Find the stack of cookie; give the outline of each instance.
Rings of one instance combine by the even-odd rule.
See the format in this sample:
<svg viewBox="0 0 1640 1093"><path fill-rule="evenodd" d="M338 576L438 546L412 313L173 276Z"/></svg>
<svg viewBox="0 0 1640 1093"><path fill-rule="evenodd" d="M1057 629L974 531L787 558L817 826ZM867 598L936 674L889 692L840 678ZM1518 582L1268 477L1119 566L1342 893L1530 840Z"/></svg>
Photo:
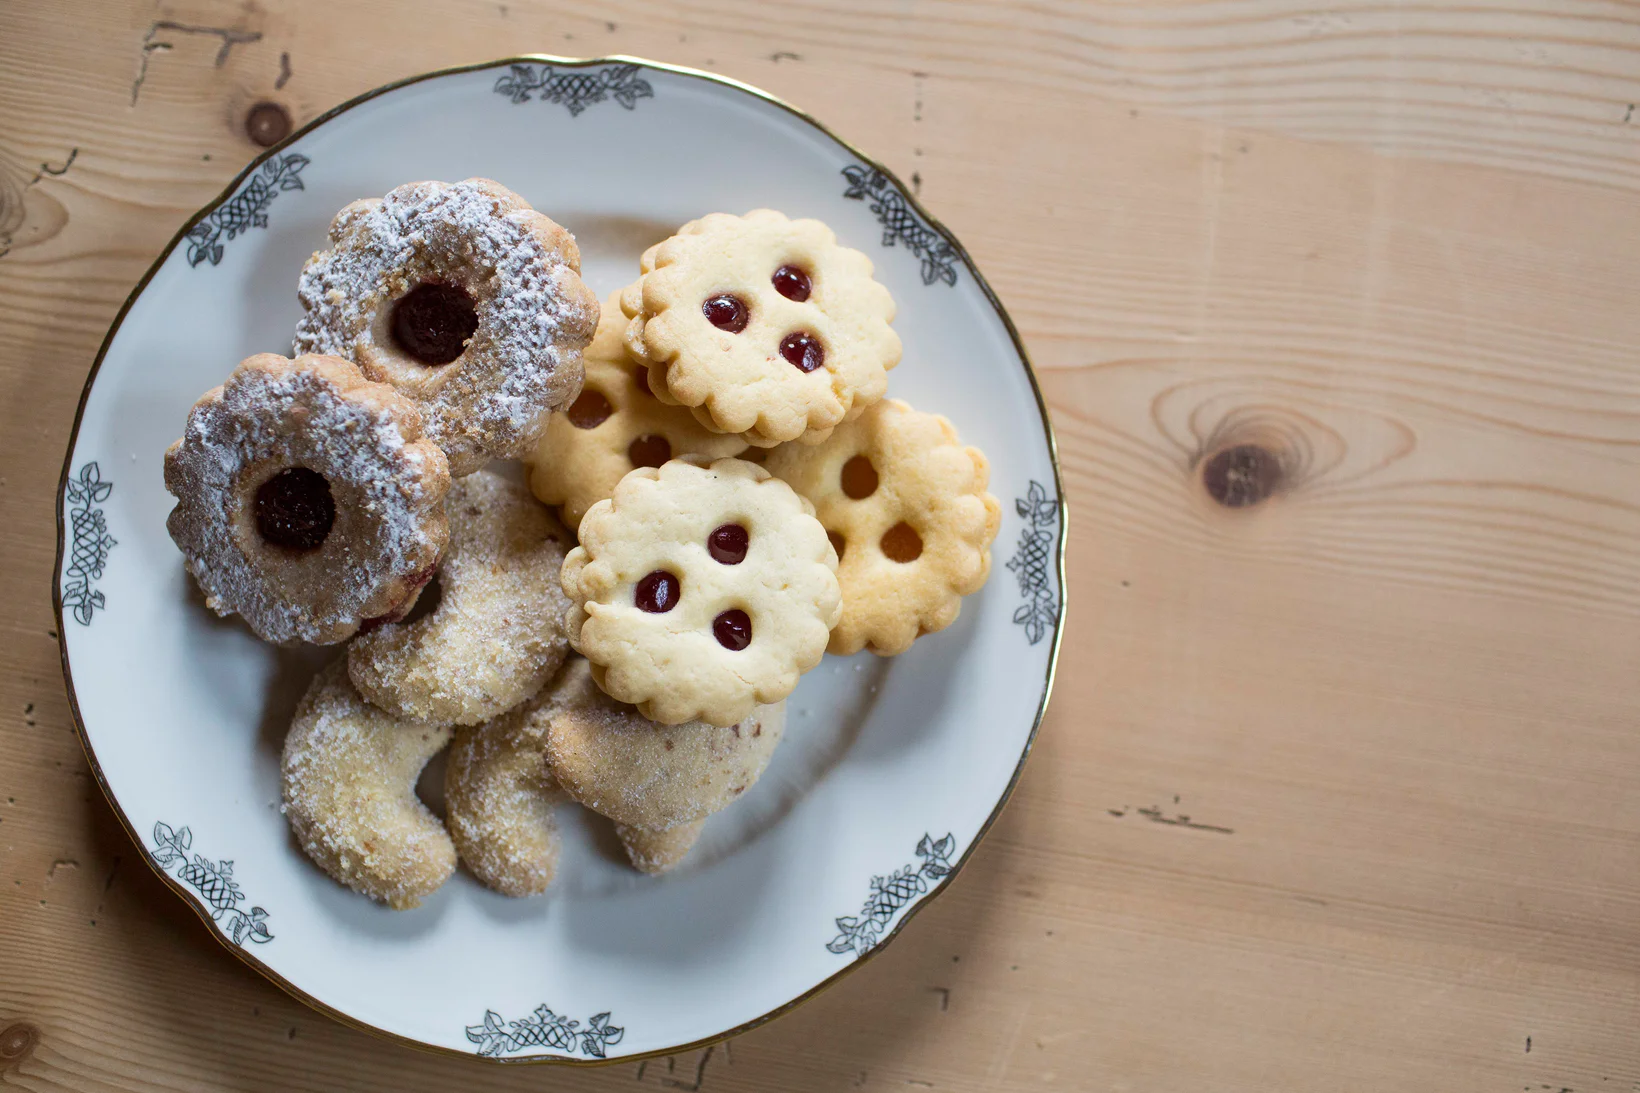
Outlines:
<svg viewBox="0 0 1640 1093"><path fill-rule="evenodd" d="M547 888L560 852L554 809L568 799L612 820L634 866L659 873L683 860L708 818L758 779L783 733L783 700L824 652L894 654L949 624L986 576L1001 509L987 492L987 462L942 419L884 398L887 371L900 360L892 300L861 253L839 246L825 225L768 211L701 218L643 254L640 277L602 309L579 277L579 255L570 234L498 183L414 183L343 209L297 285L304 310L291 357L253 356L195 406L166 459L166 487L178 498L168 526L214 611L237 615L272 643L349 643L343 656L317 676L295 714L283 760L285 814L306 853L337 880L393 907L413 907L464 862L484 884L513 896ZM447 745L446 816L436 817L414 793L422 768ZM524 459L530 489L487 464Z"/></svg>

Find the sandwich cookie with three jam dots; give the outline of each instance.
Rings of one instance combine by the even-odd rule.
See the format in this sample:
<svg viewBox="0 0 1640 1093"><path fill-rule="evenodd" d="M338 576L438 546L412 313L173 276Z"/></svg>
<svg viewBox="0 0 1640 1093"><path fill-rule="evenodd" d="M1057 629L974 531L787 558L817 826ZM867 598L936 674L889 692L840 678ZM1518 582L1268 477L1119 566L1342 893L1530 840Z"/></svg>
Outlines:
<svg viewBox="0 0 1640 1093"><path fill-rule="evenodd" d="M621 307L628 320L627 345L633 356L649 364L648 385L660 400L688 407L702 424L717 432L739 434L750 444L766 448L790 440L814 443L885 394L887 373L901 358L901 342L890 326L896 307L887 289L872 278L872 262L861 252L840 246L831 230L819 220L791 220L779 212L760 208L743 217L716 213L692 222L642 255L640 278L622 292Z"/></svg>
<svg viewBox="0 0 1640 1093"><path fill-rule="evenodd" d="M958 618L962 597L980 590L990 571L989 546L1000 529L1001 507L988 491L989 464L978 448L963 446L950 422L938 415L918 412L899 400L885 399L838 428L818 447L785 446L770 453L766 466L812 503L840 558L838 574L845 602L841 620L832 632L828 652L844 656L866 649L883 656L905 652L919 636L945 628Z"/></svg>
<svg viewBox="0 0 1640 1093"><path fill-rule="evenodd" d="M563 587L574 603L566 621L570 644L591 662L590 675L614 699L635 705L644 717L668 725L698 720L723 728L741 722L756 706L779 702L793 690L800 675L818 663L842 609L834 551L810 504L758 465L732 458L710 463L682 460L629 472L609 499L593 504L580 523L580 545L569 553L562 571Z"/></svg>
<svg viewBox="0 0 1640 1093"><path fill-rule="evenodd" d="M446 452L453 476L467 475L493 459L522 457L534 450L549 411L571 404L582 381L581 351L591 338L598 320L598 300L579 278L579 250L568 232L501 184L477 178L458 183L418 182L399 186L381 199L358 200L341 210L330 225L329 249L314 253L301 274L297 293L304 310L294 338L295 351L326 353L355 360L368 377L392 385L421 406L428 436Z"/></svg>
<svg viewBox="0 0 1640 1093"><path fill-rule="evenodd" d="M422 434L422 416L413 402L387 385L369 381L350 362L317 354L290 359L265 353L243 360L223 385L205 394L189 412L183 436L166 451L164 485L177 500L166 525L212 609L221 615L239 614L262 639L279 644L342 642L362 628L403 617L431 576L448 534L443 502L451 481L444 453Z"/></svg>
<svg viewBox="0 0 1640 1093"><path fill-rule="evenodd" d="M584 353L585 380L581 393L566 413L551 416L531 462L530 485L542 503L560 507L565 523L574 529L590 506L611 496L620 480L636 467L657 467L674 457L701 456L710 459L739 455L748 445L740 437L713 432L701 424L684 408L659 401L648 386L648 366L632 360L624 345L625 322L615 293L604 306L595 337Z"/></svg>

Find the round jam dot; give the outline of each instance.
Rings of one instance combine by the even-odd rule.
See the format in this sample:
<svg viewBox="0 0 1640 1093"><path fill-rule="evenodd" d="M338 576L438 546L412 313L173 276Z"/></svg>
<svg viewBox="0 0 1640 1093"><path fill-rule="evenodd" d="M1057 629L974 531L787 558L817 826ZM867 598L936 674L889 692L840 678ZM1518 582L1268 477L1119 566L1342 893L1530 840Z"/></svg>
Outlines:
<svg viewBox="0 0 1640 1093"><path fill-rule="evenodd" d="M665 437L657 434L645 434L634 439L628 447L628 456L634 467L659 467L671 459L671 445Z"/></svg>
<svg viewBox="0 0 1640 1093"><path fill-rule="evenodd" d="M894 562L909 563L916 560L922 552L923 544L919 535L910 525L902 521L889 529L880 540L880 547L884 555Z"/></svg>
<svg viewBox="0 0 1640 1093"><path fill-rule="evenodd" d="M311 551L322 545L332 528L335 517L335 506L328 481L318 473L302 466L284 469L257 488L254 503L256 526L262 538L271 545L297 551Z"/></svg>
<svg viewBox="0 0 1640 1093"><path fill-rule="evenodd" d="M743 651L751 642L752 631L750 617L743 611L736 608L720 613L713 621L713 632L720 644L732 651Z"/></svg>
<svg viewBox="0 0 1640 1093"><path fill-rule="evenodd" d="M640 609L650 613L666 613L675 607L681 595L681 586L678 578L669 572L662 570L656 570L647 575L639 581L635 591L635 603Z"/></svg>
<svg viewBox="0 0 1640 1093"><path fill-rule="evenodd" d="M572 425L581 429L590 429L594 428L610 417L613 412L613 407L605 396L595 389L586 388L567 411L567 416Z"/></svg>
<svg viewBox="0 0 1640 1093"><path fill-rule="evenodd" d="M784 265L775 272L772 278L773 287L784 297L797 302L806 301L811 295L812 283L808 274L800 268L792 265Z"/></svg>
<svg viewBox="0 0 1640 1093"><path fill-rule="evenodd" d="M703 313L710 323L716 327L731 333L739 333L744 331L749 321L749 310L742 300L731 294L720 294L706 300L703 304Z"/></svg>
<svg viewBox="0 0 1640 1093"><path fill-rule="evenodd" d="M841 469L840 482L844 494L851 499L859 500L868 497L876 491L880 480L869 458L863 455L856 455L848 460Z"/></svg>
<svg viewBox="0 0 1640 1093"><path fill-rule="evenodd" d="M431 366L448 364L460 356L478 324L475 303L462 287L438 283L427 283L419 286L394 303L391 321L391 337L404 352L421 363Z"/></svg>
<svg viewBox="0 0 1640 1093"><path fill-rule="evenodd" d="M743 561L747 553L749 545L749 535L745 528L738 524L725 524L715 529L710 535L708 541L708 551L716 561L726 565L737 565Z"/></svg>
<svg viewBox="0 0 1640 1093"><path fill-rule="evenodd" d="M800 331L789 334L781 341L779 349L783 358L804 373L810 373L821 367L824 362L824 350L819 341L809 333Z"/></svg>

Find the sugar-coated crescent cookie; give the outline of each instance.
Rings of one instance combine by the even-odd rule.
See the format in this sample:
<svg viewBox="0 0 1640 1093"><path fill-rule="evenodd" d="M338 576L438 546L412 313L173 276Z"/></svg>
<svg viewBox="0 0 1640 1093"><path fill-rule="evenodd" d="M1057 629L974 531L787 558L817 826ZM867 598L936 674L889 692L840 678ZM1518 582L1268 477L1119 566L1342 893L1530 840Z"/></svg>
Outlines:
<svg viewBox="0 0 1640 1093"><path fill-rule="evenodd" d="M388 382L421 404L429 436L447 452L452 475L467 475L492 459L528 455L537 442L549 411L572 403L582 383L581 351L593 334L599 311L596 296L581 282L579 250L570 234L507 188L491 180L476 178L453 184L429 181L400 185L381 199L358 200L341 210L330 225L329 249L314 253L301 274L297 293L304 310L293 340L297 352L320 352L353 359L372 379Z"/></svg>
<svg viewBox="0 0 1640 1093"><path fill-rule="evenodd" d="M170 446L164 461L165 488L178 499L166 525L213 610L222 615L239 614L262 639L281 644L341 642L366 623L402 616L429 578L448 534L442 504L451 479L440 448L422 437L422 419L414 404L386 385L368 381L349 361L313 355L292 359L264 353L242 361L223 385L205 394L190 411L182 438Z"/></svg>
<svg viewBox="0 0 1640 1093"><path fill-rule="evenodd" d="M591 504L610 497L621 478L637 466L658 466L676 456L698 455L713 459L737 455L748 446L740 437L713 432L702 425L684 408L663 403L650 392L647 366L633 361L623 343L625 323L616 293L603 309L596 335L584 354L585 382L580 395L565 414L553 414L531 461L531 487L544 504L561 506L565 522L574 529Z"/></svg>
<svg viewBox="0 0 1640 1093"><path fill-rule="evenodd" d="M901 401L889 399L872 406L858 419L840 426L825 443L814 447L786 446L770 453L766 466L811 502L837 549L844 606L840 622L832 632L828 651L845 656L865 648L883 656L904 652L918 636L948 627L959 615L962 597L980 589L990 568L989 546L1000 528L1001 505L986 491L990 466L978 448L962 446L952 425L942 416L915 411Z"/></svg>
<svg viewBox="0 0 1640 1093"><path fill-rule="evenodd" d="M592 662L591 674L605 692L664 725L697 720L730 727L749 715L755 705L778 702L792 691L800 674L818 663L841 609L834 551L809 504L761 467L735 458L704 465L680 459L630 472L609 499L591 506L580 525L580 545L569 553L562 570L563 587L574 602L567 620L570 644Z"/></svg>
<svg viewBox="0 0 1640 1093"><path fill-rule="evenodd" d="M544 760L545 724L541 710L555 701L556 688L551 688L488 723L458 732L447 766L445 785L447 823L461 860L483 884L507 896L520 897L544 892L554 877L562 844L553 809L566 798L550 774Z"/></svg>
<svg viewBox="0 0 1640 1093"><path fill-rule="evenodd" d="M785 716L784 703L756 707L744 720L725 728L697 722L666 726L649 721L633 707L610 698L595 686L588 662L572 659L555 686L555 699L537 715L544 724L543 740L546 765L557 784L574 800L621 825L648 831L663 831L702 820L734 801L761 776L782 736Z"/></svg>
<svg viewBox="0 0 1640 1093"><path fill-rule="evenodd" d="M395 909L411 909L446 881L456 866L456 850L442 823L415 794L415 783L426 763L450 741L450 728L399 720L366 703L351 684L340 658L315 678L299 705L285 742L282 763L283 811L306 855L337 881Z"/></svg>
<svg viewBox="0 0 1640 1093"><path fill-rule="evenodd" d="M884 395L887 371L900 360L901 342L890 326L896 307L887 289L872 278L872 262L861 252L840 246L830 228L816 219L791 220L774 210L758 209L742 217L717 212L683 226L675 236L650 248L641 258L641 277L621 293L629 351L650 364L649 384L660 399L689 407L702 423L719 432L742 434L749 443L765 448L789 440L819 441L836 425Z"/></svg>
<svg viewBox="0 0 1640 1093"><path fill-rule="evenodd" d="M698 840L704 828L705 821L695 821L660 830L639 828L617 824L615 830L634 867L645 874L665 873L680 864Z"/></svg>
<svg viewBox="0 0 1640 1093"><path fill-rule="evenodd" d="M386 625L360 636L349 646L348 663L353 683L370 702L402 718L471 725L494 717L536 693L556 673L568 650L563 619L569 604L558 578L571 537L523 486L490 471L456 480L445 503L451 525L450 543L438 568L439 603L431 613L413 621Z"/></svg>

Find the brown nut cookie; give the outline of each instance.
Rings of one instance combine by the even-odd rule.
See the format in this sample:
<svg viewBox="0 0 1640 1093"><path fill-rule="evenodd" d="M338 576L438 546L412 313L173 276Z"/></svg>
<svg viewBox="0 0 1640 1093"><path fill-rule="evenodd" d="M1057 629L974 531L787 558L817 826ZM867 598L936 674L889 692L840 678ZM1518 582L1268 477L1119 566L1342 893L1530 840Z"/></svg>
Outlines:
<svg viewBox="0 0 1640 1093"><path fill-rule="evenodd" d="M952 425L942 416L918 412L892 398L870 407L861 417L838 428L826 442L815 447L787 446L771 453L766 466L813 504L838 553L844 608L827 650L844 656L866 648L882 656L904 652L918 636L945 628L958 617L962 597L980 589L990 572L989 546L1000 528L1001 505L987 492L989 465L979 449L962 446Z"/></svg>
<svg viewBox="0 0 1640 1093"><path fill-rule="evenodd" d="M676 235L644 252L641 277L621 294L629 351L650 364L649 384L660 399L689 407L702 423L720 432L741 434L760 448L795 439L817 443L835 426L884 395L887 371L899 362L902 344L890 326L896 307L887 289L872 278L872 262L861 252L840 246L830 228L818 220L791 220L774 210L760 209L741 217L716 212L683 226Z"/></svg>
<svg viewBox="0 0 1640 1093"><path fill-rule="evenodd" d="M744 720L724 728L697 721L668 726L649 721L633 707L610 698L595 686L588 662L573 659L554 688L556 697L537 717L544 723L543 741L546 766L562 790L584 806L623 825L645 831L663 831L702 820L733 802L761 776L783 734L784 702L755 707Z"/></svg>
<svg viewBox="0 0 1640 1093"><path fill-rule="evenodd" d="M544 504L560 506L566 523L575 528L591 504L610 497L621 478L637 466L656 467L674 457L697 455L711 459L737 455L748 446L740 437L713 432L698 423L686 409L661 402L649 391L647 366L632 360L622 340L625 324L616 293L604 307L595 338L584 354L585 382L580 395L566 413L552 415L531 463L531 488Z"/></svg>
<svg viewBox="0 0 1640 1093"><path fill-rule="evenodd" d="M668 871L680 864L698 840L705 826L705 821L695 821L660 830L639 828L616 824L614 828L635 869L647 874L660 874Z"/></svg>
<svg viewBox="0 0 1640 1093"><path fill-rule="evenodd" d="M593 505L580 524L580 545L569 553L562 571L563 587L575 603L567 620L570 644L591 661L594 680L611 697L636 704L644 716L669 725L697 719L728 727L748 716L755 705L780 701L793 690L800 675L818 662L841 611L834 552L808 503L761 467L735 458L704 465L682 460L633 471L620 481L612 498Z"/></svg>
<svg viewBox="0 0 1640 1093"><path fill-rule="evenodd" d="M341 642L367 623L403 616L429 578L448 533L442 503L450 482L446 459L438 447L422 437L421 418L414 404L386 385L368 381L353 364L332 357L261 354L244 360L223 385L207 393L190 411L183 436L166 451L164 485L177 499L166 525L213 610L222 615L239 614L262 639L283 644Z"/></svg>
<svg viewBox="0 0 1640 1093"><path fill-rule="evenodd" d="M445 503L451 525L450 542L437 569L438 606L415 621L387 624L357 638L348 648L348 666L353 683L369 701L400 718L471 725L496 716L532 696L556 673L569 649L563 621L569 603L558 578L572 536L525 489L493 472L480 472L454 482Z"/></svg>
<svg viewBox="0 0 1640 1093"><path fill-rule="evenodd" d="M297 352L322 352L355 360L370 378L391 384L421 405L429 436L447 453L452 475L467 475L492 459L526 455L536 445L549 411L573 402L582 380L580 353L593 334L599 311L596 296L581 282L579 251L570 234L507 188L484 178L455 183L413 182L393 189L385 198L356 201L340 211L331 224L328 249L314 254L301 274L297 293L305 311L293 338Z"/></svg>
<svg viewBox="0 0 1640 1093"><path fill-rule="evenodd" d="M542 893L553 881L562 845L553 810L567 798L550 775L543 757L546 725L542 710L558 700L555 686L488 723L458 732L446 769L445 787L447 824L461 860L483 884L507 896L519 897Z"/></svg>
<svg viewBox="0 0 1640 1093"><path fill-rule="evenodd" d="M426 763L450 741L450 728L399 720L367 704L350 683L340 658L316 677L299 705L284 746L282 765L283 811L298 841L309 858L339 883L398 910L413 908L448 879L456 864L456 850L444 827L415 793L415 783Z"/></svg>

